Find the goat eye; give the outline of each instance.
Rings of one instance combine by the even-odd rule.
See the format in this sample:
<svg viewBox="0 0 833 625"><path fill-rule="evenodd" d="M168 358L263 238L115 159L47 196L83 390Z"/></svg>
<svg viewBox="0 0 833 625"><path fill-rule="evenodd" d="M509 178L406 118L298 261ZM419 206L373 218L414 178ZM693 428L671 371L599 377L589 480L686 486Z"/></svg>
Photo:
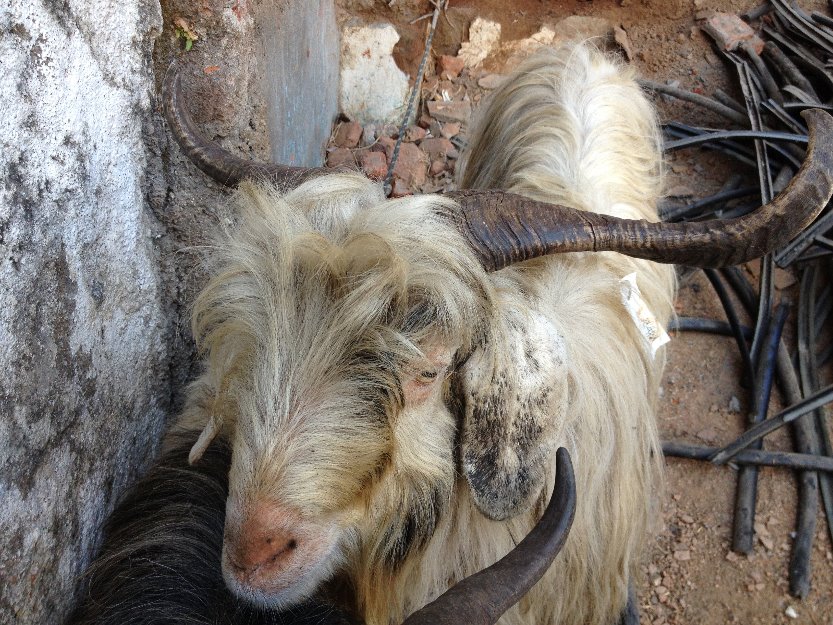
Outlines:
<svg viewBox="0 0 833 625"><path fill-rule="evenodd" d="M426 383L430 382L437 378L438 372L435 370L427 370L420 372L418 377L419 381Z"/></svg>

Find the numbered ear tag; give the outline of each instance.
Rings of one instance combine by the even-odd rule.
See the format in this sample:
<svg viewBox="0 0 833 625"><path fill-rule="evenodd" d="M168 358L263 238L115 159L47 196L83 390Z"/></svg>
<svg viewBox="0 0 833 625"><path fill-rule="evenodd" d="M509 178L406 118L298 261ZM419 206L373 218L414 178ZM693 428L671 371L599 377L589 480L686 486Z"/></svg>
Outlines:
<svg viewBox="0 0 833 625"><path fill-rule="evenodd" d="M620 291L623 303L637 327L649 346L651 357L654 358L659 347L669 342L670 337L658 321L643 299L636 282L636 272L626 276L620 280Z"/></svg>

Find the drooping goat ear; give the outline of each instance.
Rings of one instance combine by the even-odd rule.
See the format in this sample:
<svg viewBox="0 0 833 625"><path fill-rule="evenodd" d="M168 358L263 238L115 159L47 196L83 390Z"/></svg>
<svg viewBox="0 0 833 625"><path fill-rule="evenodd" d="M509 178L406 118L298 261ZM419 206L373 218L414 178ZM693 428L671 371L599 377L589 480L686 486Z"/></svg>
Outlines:
<svg viewBox="0 0 833 625"><path fill-rule="evenodd" d="M543 485L556 450L558 436L563 426L567 387L564 341L544 315L529 311L509 310L503 315L502 326L460 366L454 388L462 405L461 463L476 505L490 519L503 520L525 511L533 504Z"/></svg>
<svg viewBox="0 0 833 625"><path fill-rule="evenodd" d="M199 461L209 446L221 429L221 424L216 416L212 414L209 419L200 435L190 451L188 458L189 465L192 465Z"/></svg>

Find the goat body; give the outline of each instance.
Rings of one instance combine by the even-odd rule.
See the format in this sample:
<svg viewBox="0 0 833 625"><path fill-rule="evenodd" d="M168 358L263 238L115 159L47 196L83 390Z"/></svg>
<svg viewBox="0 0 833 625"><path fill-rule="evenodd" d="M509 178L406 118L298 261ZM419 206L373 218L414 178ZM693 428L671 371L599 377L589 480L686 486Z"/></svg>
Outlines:
<svg viewBox="0 0 833 625"><path fill-rule="evenodd" d="M664 355L653 352L621 301L620 279L634 272L647 305L664 324L672 313L673 268L608 252L550 256L488 274L446 217L452 200L433 195L385 201L379 186L355 174L317 177L282 195L265 185L244 184L212 259L214 275L194 307L194 335L207 356L205 372L193 385L177 431L204 432L191 455L196 462L215 434L232 446L222 563L225 581L236 594L263 606L290 606L336 579L356 592L349 608L371 625L394 624L463 578L501 558L532 528L544 507L554 479L556 447L566 446L574 460L579 499L574 526L556 563L534 589L499 621L505 624L610 624L623 611L662 479L654 412ZM585 45L536 55L496 91L474 126L460 176L464 188L497 188L598 213L655 221L660 184L660 148L654 113L630 74Z"/></svg>

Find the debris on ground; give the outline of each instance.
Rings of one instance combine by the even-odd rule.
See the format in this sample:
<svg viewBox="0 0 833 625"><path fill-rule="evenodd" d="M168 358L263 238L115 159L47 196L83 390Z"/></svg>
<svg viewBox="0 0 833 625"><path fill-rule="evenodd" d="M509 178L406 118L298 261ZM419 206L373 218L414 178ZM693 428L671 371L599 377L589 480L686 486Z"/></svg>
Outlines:
<svg viewBox="0 0 833 625"><path fill-rule="evenodd" d="M770 552L776 542L755 519L758 464L799 468L803 487L799 493L798 525L789 568L790 593L799 598L808 595L811 582L810 558L815 537L817 512L821 503L829 534L833 539L833 473L833 450L822 407L833 400L833 386L829 386L831 349L822 329L832 310L831 283L833 212L829 207L794 241L764 258L759 265L757 291L736 268L705 271L723 306L728 320L722 331L735 337L744 365L742 376L750 392L747 430L734 441L717 448L665 443L665 454L707 460L719 466L730 462L741 465L737 487L732 549L745 555L753 552L756 537ZM812 19L793 4L774 0L758 21L744 22L739 16L715 12L700 24L738 75L744 105L724 97L722 102L653 84L653 88L724 114L731 123L739 122L743 129L722 131L668 123L666 149L698 143L758 169L758 184L744 188L734 174L715 195L682 205L668 204L662 214L666 220L677 221L740 216L771 199L797 172L804 155L808 132L801 111L821 104L818 94L833 95L833 75L824 65L833 49L833 20ZM795 454L762 451L762 437L787 423L794 423ZM799 299L796 307L797 331L792 341L781 337L792 303L780 293L796 283L800 275ZM776 371L786 409L771 417L770 396ZM690 321L680 318L680 329L712 332L708 320ZM740 320L740 309L728 294L732 290L753 327L744 333ZM736 140L748 136L756 139L755 149ZM799 354L793 362L790 351Z"/></svg>
<svg viewBox="0 0 833 625"><path fill-rule="evenodd" d="M403 132L397 161L405 157L405 163L394 163L392 184L396 187L396 195L452 190L457 158L466 141L465 136L474 108L488 92L498 88L507 73L522 60L543 46L552 46L568 41L593 39L603 43L614 42L629 58L633 54L625 31L604 18L581 16L570 16L551 25L545 24L534 34L526 38L502 41L500 24L476 16L468 28L468 40L462 42L456 55L440 55L430 63L420 86L419 113L411 116L417 121ZM359 166L370 178L379 179L381 164L378 147L383 145L389 171L395 151L391 147L401 138L390 113L397 101L401 113L405 99L400 88L385 107L378 105L375 94L364 94L362 84L387 82L376 74L389 64L391 42L399 36L390 33L391 25L376 24L366 27L350 23L345 29L346 41L343 45L342 64L347 60L346 70L342 70L342 83L346 71L348 87L342 86L342 113L345 119L337 124L327 151L327 167ZM482 67L484 60L496 55L503 58L503 73L486 72ZM368 42L373 38L380 39L373 48ZM413 148L419 148L425 157L421 158ZM361 71L371 72L359 79ZM352 151L349 159L344 149ZM367 152L378 152L370 157Z"/></svg>
<svg viewBox="0 0 833 625"><path fill-rule="evenodd" d="M469 30L469 40L462 43L458 55L465 67L472 69L477 67L491 54L495 51L499 44L501 36L501 24L478 17L472 23Z"/></svg>

